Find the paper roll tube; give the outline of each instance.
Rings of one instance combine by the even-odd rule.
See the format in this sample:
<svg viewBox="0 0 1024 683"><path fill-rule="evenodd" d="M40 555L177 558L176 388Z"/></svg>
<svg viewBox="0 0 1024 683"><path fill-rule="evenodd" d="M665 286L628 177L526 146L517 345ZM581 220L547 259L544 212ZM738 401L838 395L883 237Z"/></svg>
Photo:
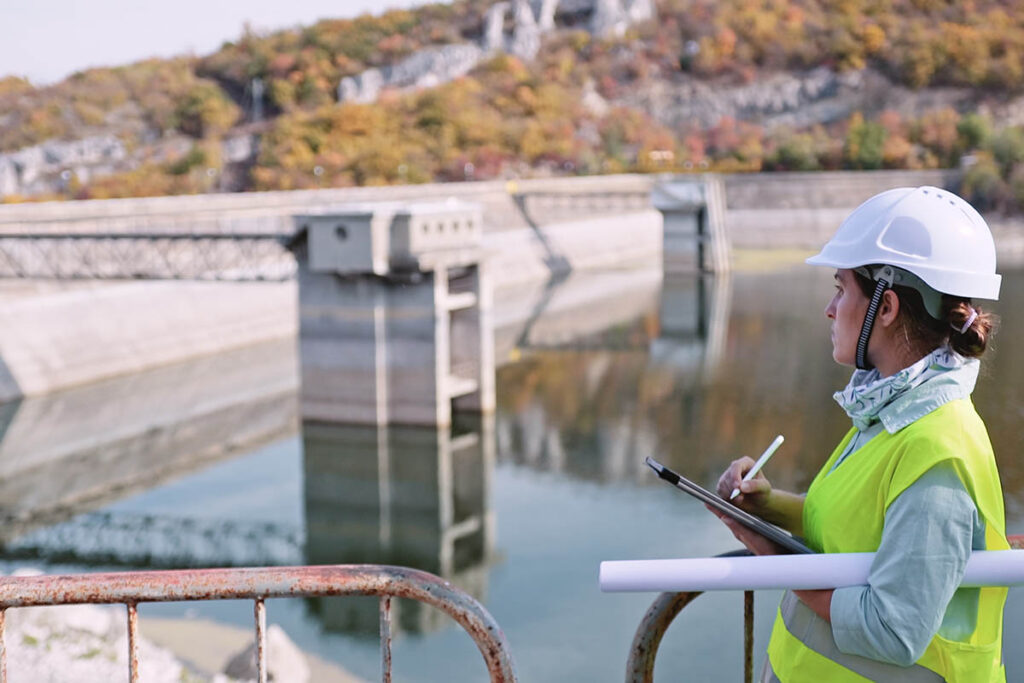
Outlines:
<svg viewBox="0 0 1024 683"><path fill-rule="evenodd" d="M784 555L653 560L607 561L600 564L600 587L603 592L671 592L727 590L796 589L826 589L866 584L874 553L845 553L841 554ZM1024 585L1024 550L975 551L968 562L962 585L967 587Z"/></svg>

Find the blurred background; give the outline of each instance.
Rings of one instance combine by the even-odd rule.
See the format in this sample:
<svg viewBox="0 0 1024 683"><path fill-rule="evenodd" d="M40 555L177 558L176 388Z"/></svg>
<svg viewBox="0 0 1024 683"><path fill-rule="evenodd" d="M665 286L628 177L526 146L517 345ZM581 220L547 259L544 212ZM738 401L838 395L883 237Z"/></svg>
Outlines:
<svg viewBox="0 0 1024 683"><path fill-rule="evenodd" d="M850 370L833 363L824 308L832 294L832 273L802 265L859 202L889 187L928 184L959 192L982 211L994 231L1003 281L1000 329L974 395L1000 463L1010 533L1024 533L1021 364L1012 360L1024 292L1024 14L1014 2L744 0L464 0L452 3L293 2L149 7L123 2L4 4L0 36L0 519L0 569L69 572L158 568L346 563L397 563L434 572L478 598L504 629L522 680L618 680L634 633L653 595L603 595L596 585L600 560L711 556L737 547L729 532L697 503L657 481L642 461L653 456L710 488L729 460L759 453L780 432L787 439L765 472L778 487L803 490L850 425L830 395L845 386ZM378 677L377 606L357 599L271 601L268 615L302 648L364 680ZM722 681L742 675L742 596L704 595L681 615L661 646L657 675ZM469 636L431 607L400 603L396 615L395 680L480 680L487 673ZM146 617L249 627L251 604L143 604ZM763 657L778 594L757 594L755 659ZM1006 643L1024 635L1024 599L1012 590L1006 613ZM1006 648L1007 671L1024 671L1024 654Z"/></svg>

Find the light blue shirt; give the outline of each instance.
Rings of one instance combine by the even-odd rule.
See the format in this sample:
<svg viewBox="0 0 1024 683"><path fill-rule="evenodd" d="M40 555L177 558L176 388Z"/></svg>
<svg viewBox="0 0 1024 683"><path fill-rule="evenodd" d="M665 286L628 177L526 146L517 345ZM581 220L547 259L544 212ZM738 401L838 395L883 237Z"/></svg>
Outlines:
<svg viewBox="0 0 1024 683"><path fill-rule="evenodd" d="M944 462L930 469L893 501L886 513L881 542L869 574L869 585L836 589L831 599L830 614L834 639L841 652L908 667L919 659L936 632L953 641L965 640L975 630L979 593L978 588L959 588L971 550L985 549L985 525L952 463ZM976 364L946 371L904 392L880 411L879 417L857 433L836 463L855 457L858 450L884 429L894 432L949 401L969 397L977 377Z"/></svg>

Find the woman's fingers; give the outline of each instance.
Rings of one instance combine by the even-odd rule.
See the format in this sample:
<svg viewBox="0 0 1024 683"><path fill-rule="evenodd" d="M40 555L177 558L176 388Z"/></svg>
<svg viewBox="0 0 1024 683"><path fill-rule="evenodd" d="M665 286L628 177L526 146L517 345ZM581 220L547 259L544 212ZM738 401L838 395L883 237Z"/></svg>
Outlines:
<svg viewBox="0 0 1024 683"><path fill-rule="evenodd" d="M745 545L750 551L757 555L763 555L778 554L782 551L778 545L736 521L731 518L726 517L722 517L723 521L732 532L735 538Z"/></svg>
<svg viewBox="0 0 1024 683"><path fill-rule="evenodd" d="M753 479L741 483L740 488L742 494L748 495L753 494L766 493L771 490L771 486L767 479L759 472Z"/></svg>
<svg viewBox="0 0 1024 683"><path fill-rule="evenodd" d="M738 487L743 477L754 465L754 461L748 457L744 457L734 460L720 478L717 487L717 493L722 497L728 499L731 494L732 490Z"/></svg>

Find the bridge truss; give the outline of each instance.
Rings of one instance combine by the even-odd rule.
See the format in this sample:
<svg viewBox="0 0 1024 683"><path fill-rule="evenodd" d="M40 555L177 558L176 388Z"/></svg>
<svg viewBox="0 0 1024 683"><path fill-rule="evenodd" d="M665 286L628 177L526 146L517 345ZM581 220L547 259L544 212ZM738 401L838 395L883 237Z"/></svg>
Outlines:
<svg viewBox="0 0 1024 683"><path fill-rule="evenodd" d="M282 281L295 278L296 262L288 248L293 235L267 232L239 233L212 232L208 233L37 233L0 233L0 278L58 279L62 280L141 279L233 281Z"/></svg>

